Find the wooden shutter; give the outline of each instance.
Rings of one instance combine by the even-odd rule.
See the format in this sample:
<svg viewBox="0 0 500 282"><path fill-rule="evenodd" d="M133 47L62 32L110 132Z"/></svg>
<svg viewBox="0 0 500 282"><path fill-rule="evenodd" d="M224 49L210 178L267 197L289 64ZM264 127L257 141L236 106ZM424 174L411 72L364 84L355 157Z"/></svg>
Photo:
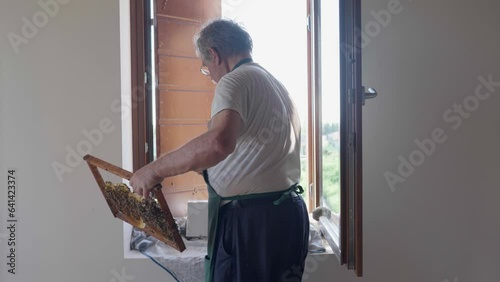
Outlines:
<svg viewBox="0 0 500 282"><path fill-rule="evenodd" d="M206 131L208 122L210 118L210 109L215 86L210 79L200 73L201 60L196 57L193 36L200 30L202 25L210 19L221 16L221 5L220 0L156 0L157 47L156 51L158 80L157 101L158 124L157 133L158 156L173 150ZM208 195L203 178L194 172L184 174L165 179L163 183L165 197L174 216L186 216L187 201L193 199L207 199Z"/></svg>

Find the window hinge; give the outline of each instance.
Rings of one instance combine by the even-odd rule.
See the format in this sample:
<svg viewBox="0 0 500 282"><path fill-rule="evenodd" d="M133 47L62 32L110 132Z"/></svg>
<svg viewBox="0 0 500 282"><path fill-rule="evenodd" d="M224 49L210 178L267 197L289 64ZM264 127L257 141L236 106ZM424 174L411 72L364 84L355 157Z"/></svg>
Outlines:
<svg viewBox="0 0 500 282"><path fill-rule="evenodd" d="M347 89L347 99L349 104L353 104L355 100L354 97L354 89Z"/></svg>
<svg viewBox="0 0 500 282"><path fill-rule="evenodd" d="M356 138L356 134L355 132L351 132L353 133L349 134L349 138L348 143L349 150L354 150L355 146Z"/></svg>
<svg viewBox="0 0 500 282"><path fill-rule="evenodd" d="M148 144L146 141L145 146L145 153L148 153L148 148L149 150Z"/></svg>
<svg viewBox="0 0 500 282"><path fill-rule="evenodd" d="M311 16L309 15L307 15L307 20L306 18L307 24L306 22L307 28L308 29L306 30L311 31Z"/></svg>
<svg viewBox="0 0 500 282"><path fill-rule="evenodd" d="M312 183L310 183L309 188L309 195L310 199L311 199L315 198L313 196L313 192L314 184Z"/></svg>
<svg viewBox="0 0 500 282"><path fill-rule="evenodd" d="M145 84L148 84L148 77L147 72L144 72L144 78Z"/></svg>

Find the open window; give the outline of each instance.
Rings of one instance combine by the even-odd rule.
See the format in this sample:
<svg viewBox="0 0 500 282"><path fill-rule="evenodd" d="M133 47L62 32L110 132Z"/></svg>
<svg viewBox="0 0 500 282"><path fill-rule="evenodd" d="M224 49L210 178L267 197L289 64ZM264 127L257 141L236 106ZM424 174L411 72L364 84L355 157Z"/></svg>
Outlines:
<svg viewBox="0 0 500 282"><path fill-rule="evenodd" d="M152 161L160 155L176 148L205 131L210 117L210 107L215 87L208 78L200 74L200 61L196 56L192 37L207 20L215 17L226 16L244 24L254 39L254 59L266 68L285 84L298 107L302 125L302 175L301 184L307 192L305 197L309 210L322 206L328 207L334 213L330 219L323 219L324 234L341 263L354 270L357 276L362 276L362 153L361 108L366 97L361 82L361 21L360 0L307 0L302 2L279 0L229 1L219 0L131 0L132 40L133 157L135 170ZM164 192L174 216L186 215L187 200L207 199L207 191L203 179L195 172L165 179L163 183ZM281 43L276 46L265 45L275 37L279 37ZM280 11L280 22L272 21L276 11Z"/></svg>
<svg viewBox="0 0 500 282"><path fill-rule="evenodd" d="M361 70L362 57L361 40L361 0L311 0L308 7L309 15L309 30L311 94L311 125L313 129L310 136L312 147L311 161L314 165L311 184L315 189L314 206L323 206L332 210L332 218L320 218L324 235L341 263L353 270L357 276L362 276L363 271L362 216L362 110L366 98L374 98L377 92L372 89L367 93L362 85Z"/></svg>

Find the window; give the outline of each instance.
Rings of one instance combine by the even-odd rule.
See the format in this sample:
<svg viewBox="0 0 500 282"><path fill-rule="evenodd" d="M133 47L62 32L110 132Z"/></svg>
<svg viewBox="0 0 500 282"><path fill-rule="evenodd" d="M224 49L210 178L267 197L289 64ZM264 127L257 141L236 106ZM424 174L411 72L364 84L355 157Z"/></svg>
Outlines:
<svg viewBox="0 0 500 282"><path fill-rule="evenodd" d="M309 7L310 15L311 68L312 88L312 111L314 130L312 134L315 170L313 182L316 188L316 206L326 206L332 210L331 220L321 218L322 229L325 236L341 263L354 270L357 276L362 276L362 243L361 204L361 144L360 123L360 105L357 94L362 89L357 86L361 76L361 53L355 38L356 28L359 24L359 0L312 0Z"/></svg>
<svg viewBox="0 0 500 282"><path fill-rule="evenodd" d="M361 79L361 0L311 0L308 7L310 18L311 98L311 113L313 128L311 133L313 152L314 176L312 182L316 189L315 206L326 206L334 212L330 220L322 219L325 236L342 264L353 270L358 277L363 275L362 213L362 121L361 110L366 98L374 98L377 92L371 89L366 94Z"/></svg>
<svg viewBox="0 0 500 282"><path fill-rule="evenodd" d="M333 217L324 222L328 240L340 262L356 272L356 276L362 276L362 160L361 107L366 97L361 82L360 0L314 0L289 2L285 0L228 1L224 0L131 0L132 40L133 99L136 106L133 110L133 146L134 171L163 154L174 149L206 130L214 88L213 83L199 72L200 60L196 57L192 37L208 19L220 16L234 18L245 25L254 39L254 59L269 70L285 84L298 107L302 123L302 176L301 183L307 192L305 198L310 210L323 205L333 211ZM207 199L207 192L203 179L194 172L166 179L163 184L168 203L174 216L186 215L187 201L193 199ZM266 36L279 39L281 44L274 46L265 46ZM280 21L272 21L276 11L280 11Z"/></svg>

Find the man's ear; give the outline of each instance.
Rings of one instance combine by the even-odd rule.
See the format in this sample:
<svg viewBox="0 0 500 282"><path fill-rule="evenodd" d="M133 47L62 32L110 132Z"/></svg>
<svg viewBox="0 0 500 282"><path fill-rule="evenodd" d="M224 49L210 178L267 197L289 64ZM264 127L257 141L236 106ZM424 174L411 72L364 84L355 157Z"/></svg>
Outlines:
<svg viewBox="0 0 500 282"><path fill-rule="evenodd" d="M209 50L208 50L212 58L212 61L216 63L218 66L221 62L221 60L217 51L213 48L209 48Z"/></svg>

